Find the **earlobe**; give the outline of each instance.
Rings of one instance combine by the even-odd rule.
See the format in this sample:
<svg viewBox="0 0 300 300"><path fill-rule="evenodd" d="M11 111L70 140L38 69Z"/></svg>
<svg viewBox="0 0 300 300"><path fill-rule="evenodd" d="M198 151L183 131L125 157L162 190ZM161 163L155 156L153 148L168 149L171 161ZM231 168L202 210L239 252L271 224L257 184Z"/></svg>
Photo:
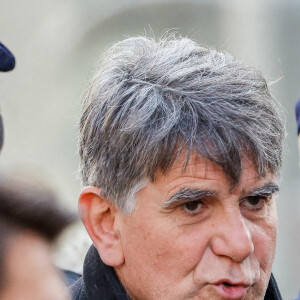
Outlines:
<svg viewBox="0 0 300 300"><path fill-rule="evenodd" d="M124 263L124 259L122 247L118 229L115 221L117 210L113 204L111 204L109 200L100 196L100 189L96 187L90 186L84 188L80 194L78 206L80 215L83 223L102 259L105 264L115 267L122 265Z"/></svg>

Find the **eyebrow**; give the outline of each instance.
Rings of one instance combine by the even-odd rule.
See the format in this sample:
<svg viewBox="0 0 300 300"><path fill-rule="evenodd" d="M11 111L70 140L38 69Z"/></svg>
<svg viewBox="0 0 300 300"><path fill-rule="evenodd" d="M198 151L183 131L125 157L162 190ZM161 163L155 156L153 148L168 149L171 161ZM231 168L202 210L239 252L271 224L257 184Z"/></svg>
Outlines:
<svg viewBox="0 0 300 300"><path fill-rule="evenodd" d="M272 182L270 183L268 183L262 187L258 188L257 188L253 190L249 193L249 196L269 195L280 192L279 191L279 186L276 184Z"/></svg>
<svg viewBox="0 0 300 300"><path fill-rule="evenodd" d="M182 188L176 193L170 197L167 201L163 203L162 207L165 208L171 208L175 206L180 203L183 203L187 201L193 201L200 200L205 197L214 196L216 193L210 190L202 190L191 188Z"/></svg>
<svg viewBox="0 0 300 300"><path fill-rule="evenodd" d="M200 200L207 197L215 196L217 194L213 191L209 190L202 190L191 188L182 188L176 193L170 197L167 201L163 203L162 207L166 209L171 208L179 204L183 203L187 201L193 201ZM279 186L273 182L269 183L268 183L262 187L256 188L249 192L247 196L254 196L269 195L274 194L279 192Z"/></svg>

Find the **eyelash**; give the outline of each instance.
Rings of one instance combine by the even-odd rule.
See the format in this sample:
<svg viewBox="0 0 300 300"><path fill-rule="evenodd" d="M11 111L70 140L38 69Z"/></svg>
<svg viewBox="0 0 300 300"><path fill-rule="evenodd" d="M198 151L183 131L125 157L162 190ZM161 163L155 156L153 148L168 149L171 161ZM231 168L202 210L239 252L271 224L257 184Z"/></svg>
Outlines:
<svg viewBox="0 0 300 300"><path fill-rule="evenodd" d="M257 204L251 205L243 205L246 207L254 211L258 211L262 209L264 205L270 203L271 200L273 195L272 194L268 194L266 195L248 196L240 201L241 206L242 205L247 201L252 200L257 200L258 202ZM187 214L191 216L196 215L198 214L204 204L202 200L195 200L191 201L185 202L179 205L182 210ZM188 210L186 206L190 204L198 204L197 209L194 210L196 211Z"/></svg>
<svg viewBox="0 0 300 300"><path fill-rule="evenodd" d="M253 205L245 205L245 207L247 207L255 211L258 210L262 209L266 203L267 204L270 203L271 199L272 199L272 195L270 194L266 195L264 195L250 196L243 199L239 202L242 204L246 202L248 199L248 201L252 199L258 200L258 203Z"/></svg>
<svg viewBox="0 0 300 300"><path fill-rule="evenodd" d="M180 203L180 208L187 214L192 216L198 214L201 209L202 205L204 205L203 201L201 200L194 200L192 201L185 202L181 204ZM189 204L196 204L198 205L196 210L194 211L196 212L190 211L188 211L185 206Z"/></svg>

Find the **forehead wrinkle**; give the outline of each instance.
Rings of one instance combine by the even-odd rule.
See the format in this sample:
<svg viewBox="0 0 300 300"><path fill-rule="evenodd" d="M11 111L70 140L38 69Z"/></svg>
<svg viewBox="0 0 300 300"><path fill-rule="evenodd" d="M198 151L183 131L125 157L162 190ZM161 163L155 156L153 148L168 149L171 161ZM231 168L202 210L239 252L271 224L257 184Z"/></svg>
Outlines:
<svg viewBox="0 0 300 300"><path fill-rule="evenodd" d="M183 168L183 166L178 166L174 167L167 173L163 176L168 176L169 174L174 172L178 176L182 178L190 177L201 178L206 180L210 180L215 178L214 174L219 173L223 173L225 177L226 175L220 166L212 164L212 163L208 161L209 162L199 162L195 164L190 164L185 167L187 168Z"/></svg>
<svg viewBox="0 0 300 300"><path fill-rule="evenodd" d="M201 166L205 172L211 170L216 171L216 168L217 169L223 172L223 170L221 166L214 162L206 158L195 153L192 153L189 158L187 164L185 160L186 158L184 155L179 157L174 163L170 171L180 169L181 173L185 173L190 171L191 169L198 168Z"/></svg>

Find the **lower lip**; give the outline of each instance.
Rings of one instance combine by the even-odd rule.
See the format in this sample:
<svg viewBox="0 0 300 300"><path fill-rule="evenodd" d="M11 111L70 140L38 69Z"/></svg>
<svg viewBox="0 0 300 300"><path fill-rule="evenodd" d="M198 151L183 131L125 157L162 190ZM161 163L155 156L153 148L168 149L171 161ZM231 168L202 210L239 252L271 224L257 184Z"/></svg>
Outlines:
<svg viewBox="0 0 300 300"><path fill-rule="evenodd" d="M228 286L223 284L222 284L215 285L215 286L219 294L224 298L233 300L242 299L245 295L246 294L249 287L243 286L242 285Z"/></svg>

